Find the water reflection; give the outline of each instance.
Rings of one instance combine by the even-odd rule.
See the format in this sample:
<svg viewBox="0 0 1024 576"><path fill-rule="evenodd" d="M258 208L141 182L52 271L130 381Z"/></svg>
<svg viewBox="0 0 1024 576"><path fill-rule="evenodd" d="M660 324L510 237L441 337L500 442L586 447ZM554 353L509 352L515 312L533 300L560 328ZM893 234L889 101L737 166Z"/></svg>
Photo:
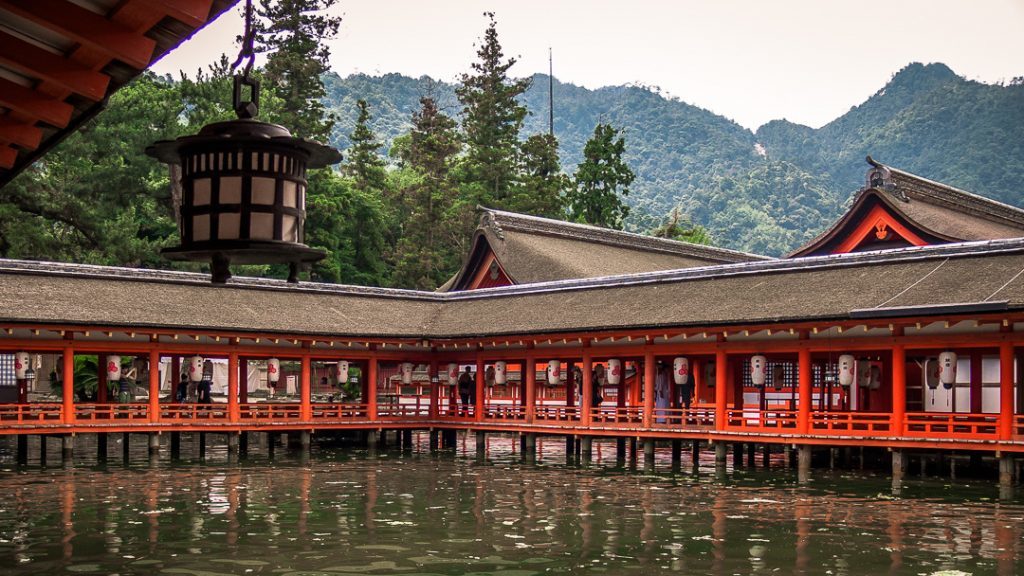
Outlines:
<svg viewBox="0 0 1024 576"><path fill-rule="evenodd" d="M460 439L458 455L402 454L384 451L371 458L364 452L321 450L307 461L280 449L273 465L259 450L242 463L230 463L212 448L208 462L177 464L165 460L143 466L85 464L66 469L6 469L0 473L0 557L6 573L322 574L491 573L531 574L601 570L606 572L748 574L933 574L945 570L1006 575L1019 573L1024 505L987 499L992 487L956 487L938 480L907 481L903 498L892 497L885 477L861 473L816 471L812 487L799 486L790 469L731 471L723 482L716 477L713 454L691 474L628 474L615 467L615 442L595 442L592 468L564 467L564 439L538 443L538 465L522 464L514 438L489 439L487 463L476 464L473 440ZM668 469L670 455L659 454L659 470Z"/></svg>

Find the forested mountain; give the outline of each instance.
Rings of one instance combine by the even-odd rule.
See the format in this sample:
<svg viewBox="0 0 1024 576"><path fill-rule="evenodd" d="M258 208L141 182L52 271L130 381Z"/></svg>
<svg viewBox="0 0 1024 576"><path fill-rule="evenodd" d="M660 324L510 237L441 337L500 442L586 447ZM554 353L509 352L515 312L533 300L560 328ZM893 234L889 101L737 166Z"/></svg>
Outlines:
<svg viewBox="0 0 1024 576"><path fill-rule="evenodd" d="M885 163L1015 205L1024 205L1024 86L1018 81L1008 86L989 85L962 79L943 64L910 64L867 101L818 130L781 120L766 124L754 133L723 117L639 86L607 87L593 90L555 81L555 129L565 170L571 174L581 159L583 146L599 121L625 129L627 158L637 177L627 202L634 207L626 227L646 232L676 205L709 230L715 244L769 254L781 254L809 239L835 218L862 183L867 153ZM327 108L338 117L333 144L345 149L355 121L355 100L366 99L373 113L372 127L385 143L408 131L410 119L422 95L434 96L443 110L453 116L459 112L453 85L426 78L416 79L394 74L377 77L355 75L344 78L331 74L325 79ZM523 99L530 112L523 135L547 132L548 76L537 74Z"/></svg>

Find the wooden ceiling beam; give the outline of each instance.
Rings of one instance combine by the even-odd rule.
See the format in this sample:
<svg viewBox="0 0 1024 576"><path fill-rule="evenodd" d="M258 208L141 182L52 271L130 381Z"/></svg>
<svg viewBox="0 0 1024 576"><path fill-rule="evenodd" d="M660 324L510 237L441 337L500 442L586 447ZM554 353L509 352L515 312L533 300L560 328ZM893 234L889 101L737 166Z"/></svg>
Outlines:
<svg viewBox="0 0 1024 576"><path fill-rule="evenodd" d="M50 82L94 101L100 101L105 97L110 78L104 74L90 69L61 55L50 52L35 45L0 31L0 63L23 73L27 76Z"/></svg>
<svg viewBox="0 0 1024 576"><path fill-rule="evenodd" d="M58 128L65 128L70 121L73 110L71 105L19 84L0 78L0 105Z"/></svg>
<svg viewBox="0 0 1024 576"><path fill-rule="evenodd" d="M0 143L9 144L13 144L25 149L33 150L39 147L42 137L42 130L36 126L26 123L20 122L6 115L0 117Z"/></svg>
<svg viewBox="0 0 1024 576"><path fill-rule="evenodd" d="M193 28L199 28L206 24L212 8L213 0L132 0L136 3L142 4L158 10L171 17Z"/></svg>
<svg viewBox="0 0 1024 576"><path fill-rule="evenodd" d="M135 68L143 69L148 67L156 47L155 41L141 34L70 2L65 0L0 0L0 9L4 9L38 24L63 34L81 44L102 52Z"/></svg>
<svg viewBox="0 0 1024 576"><path fill-rule="evenodd" d="M12 168L17 157L17 151L9 146L0 146L0 169L8 169Z"/></svg>

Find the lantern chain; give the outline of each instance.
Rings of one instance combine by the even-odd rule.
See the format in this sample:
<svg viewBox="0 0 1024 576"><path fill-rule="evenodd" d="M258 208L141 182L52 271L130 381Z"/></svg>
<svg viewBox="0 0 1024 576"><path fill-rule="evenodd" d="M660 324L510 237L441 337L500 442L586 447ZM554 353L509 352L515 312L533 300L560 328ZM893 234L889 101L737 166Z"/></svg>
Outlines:
<svg viewBox="0 0 1024 576"><path fill-rule="evenodd" d="M246 0L245 11L245 28L244 35L240 38L241 44L239 55L230 68L234 71L245 61L245 66L242 73L234 75L233 92L233 107L239 119L246 119L253 118L258 115L259 103L259 81L251 77L251 72L254 65L255 55L254 45L255 37L255 29L253 25L253 9L252 0ZM251 91L251 98L247 101L242 100L242 86L248 86Z"/></svg>

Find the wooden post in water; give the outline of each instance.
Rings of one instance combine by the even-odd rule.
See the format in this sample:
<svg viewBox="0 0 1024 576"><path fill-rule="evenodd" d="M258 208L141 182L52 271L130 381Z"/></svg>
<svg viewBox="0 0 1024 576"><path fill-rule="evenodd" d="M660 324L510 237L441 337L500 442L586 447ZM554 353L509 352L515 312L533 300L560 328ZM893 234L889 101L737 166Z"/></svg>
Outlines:
<svg viewBox="0 0 1024 576"><path fill-rule="evenodd" d="M97 462L105 462L107 459L108 444L107 439L107 433L102 432L96 434L97 448Z"/></svg>
<svg viewBox="0 0 1024 576"><path fill-rule="evenodd" d="M798 454L798 483L806 483L810 481L810 475L812 456L811 445L801 445L797 448Z"/></svg>

